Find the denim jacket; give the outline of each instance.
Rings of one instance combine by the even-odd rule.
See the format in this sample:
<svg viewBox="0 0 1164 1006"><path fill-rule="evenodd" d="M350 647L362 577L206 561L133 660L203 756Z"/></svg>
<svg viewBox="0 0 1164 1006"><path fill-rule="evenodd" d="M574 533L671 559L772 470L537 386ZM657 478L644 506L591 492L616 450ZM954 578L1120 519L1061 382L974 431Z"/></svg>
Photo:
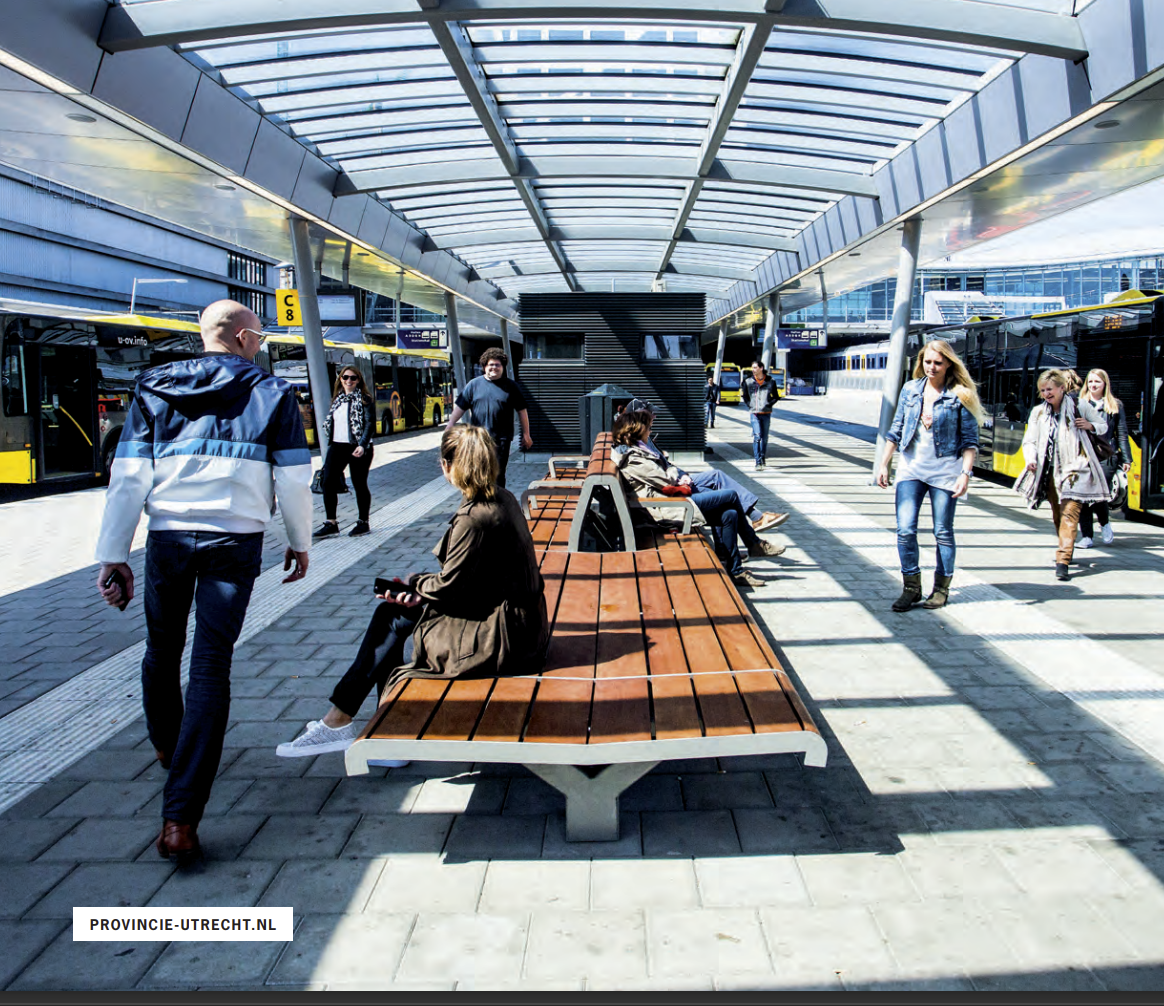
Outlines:
<svg viewBox="0 0 1164 1006"><path fill-rule="evenodd" d="M938 457L960 454L968 448L977 448L979 444L979 430L977 421L972 413L962 406L952 389L946 389L934 402L932 430L935 452ZM922 413L924 390L927 378L923 377L907 382L900 395L894 419L885 439L898 445L899 450L906 450L914 438Z"/></svg>

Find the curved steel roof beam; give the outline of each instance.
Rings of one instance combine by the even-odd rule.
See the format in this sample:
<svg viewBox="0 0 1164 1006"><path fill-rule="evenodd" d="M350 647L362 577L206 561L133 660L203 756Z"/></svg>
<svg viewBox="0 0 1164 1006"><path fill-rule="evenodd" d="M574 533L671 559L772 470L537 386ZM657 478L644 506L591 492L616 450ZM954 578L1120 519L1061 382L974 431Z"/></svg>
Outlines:
<svg viewBox="0 0 1164 1006"><path fill-rule="evenodd" d="M379 0L330 0L324 13L318 0L270 0L241 4L234 0L141 0L110 7L98 42L108 53L247 35L421 22L434 19L460 21L508 18L542 19L633 18L654 17L688 20L760 22L774 15L781 26L829 28L953 42L1034 53L1077 61L1087 57L1080 28L1074 17L971 0L893 0L768 0L767 8L758 0L641 0L618 3L607 0L569 0L551 5L543 0Z"/></svg>

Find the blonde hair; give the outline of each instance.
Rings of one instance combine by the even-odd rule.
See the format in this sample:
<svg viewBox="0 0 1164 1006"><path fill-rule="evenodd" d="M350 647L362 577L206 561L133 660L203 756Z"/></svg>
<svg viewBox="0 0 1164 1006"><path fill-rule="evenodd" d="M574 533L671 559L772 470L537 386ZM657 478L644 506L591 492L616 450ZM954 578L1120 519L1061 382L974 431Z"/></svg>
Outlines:
<svg viewBox="0 0 1164 1006"><path fill-rule="evenodd" d="M347 364L340 368L337 372L332 394L333 398L337 396L342 392L347 393L343 387L342 376L348 372L352 372L356 375L358 387L361 394L364 398L371 399L363 376L359 369L355 365Z"/></svg>
<svg viewBox="0 0 1164 1006"><path fill-rule="evenodd" d="M1068 392L1078 392L1083 386L1083 382L1075 369L1067 369L1062 372L1066 381L1065 387Z"/></svg>
<svg viewBox="0 0 1164 1006"><path fill-rule="evenodd" d="M1098 368L1094 368L1088 372L1084 385L1084 389L1094 375L1104 382L1104 390L1102 399L1106 412L1110 415L1114 415L1120 409L1120 401L1112 394L1110 378L1105 370ZM1086 391L1089 399L1090 392Z"/></svg>
<svg viewBox="0 0 1164 1006"><path fill-rule="evenodd" d="M464 424L456 424L446 430L441 439L440 456L449 468L448 476L451 483L460 490L467 501L478 499L493 500L496 495L496 482L500 472L500 466L493 439L485 429Z"/></svg>
<svg viewBox="0 0 1164 1006"><path fill-rule="evenodd" d="M1056 368L1052 368L1044 371L1040 374L1036 383L1036 388L1040 388L1045 383L1049 383L1061 387L1066 391L1070 391L1070 379L1067 372Z"/></svg>
<svg viewBox="0 0 1164 1006"><path fill-rule="evenodd" d="M952 390L963 406L980 422L985 415L976 388L976 383L972 378L959 356L945 340L935 339L925 344L918 352L913 371L914 379L926 377L923 362L926 352L930 350L936 351L947 361L946 388Z"/></svg>

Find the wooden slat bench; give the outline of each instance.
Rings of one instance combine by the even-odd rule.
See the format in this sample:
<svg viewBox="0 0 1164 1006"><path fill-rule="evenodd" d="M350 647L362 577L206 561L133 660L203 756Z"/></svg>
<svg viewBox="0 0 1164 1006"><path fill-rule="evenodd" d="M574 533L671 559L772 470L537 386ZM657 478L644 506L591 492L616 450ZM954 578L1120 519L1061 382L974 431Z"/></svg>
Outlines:
<svg viewBox="0 0 1164 1006"><path fill-rule="evenodd" d="M618 836L618 794L664 760L802 751L807 766L824 766L828 752L815 724L705 537L697 534L653 536L651 545L634 552L578 553L547 547L539 553L552 627L548 661L541 674L503 678L404 681L384 696L378 710L345 757L349 774L366 774L369 760L404 759L522 764L565 795L568 840L615 840Z"/></svg>

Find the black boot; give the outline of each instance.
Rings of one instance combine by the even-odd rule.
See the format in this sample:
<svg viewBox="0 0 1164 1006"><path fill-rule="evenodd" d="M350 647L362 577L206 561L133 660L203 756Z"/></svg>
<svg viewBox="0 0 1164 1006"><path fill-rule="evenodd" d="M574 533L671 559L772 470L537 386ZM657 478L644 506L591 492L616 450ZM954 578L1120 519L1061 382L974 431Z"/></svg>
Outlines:
<svg viewBox="0 0 1164 1006"><path fill-rule="evenodd" d="M923 603L921 607L931 610L943 607L947 604L950 584L953 576L939 576L935 575L933 591Z"/></svg>
<svg viewBox="0 0 1164 1006"><path fill-rule="evenodd" d="M893 602L892 610L896 612L905 612L922 599L921 573L915 574L903 574L903 590L898 599Z"/></svg>

